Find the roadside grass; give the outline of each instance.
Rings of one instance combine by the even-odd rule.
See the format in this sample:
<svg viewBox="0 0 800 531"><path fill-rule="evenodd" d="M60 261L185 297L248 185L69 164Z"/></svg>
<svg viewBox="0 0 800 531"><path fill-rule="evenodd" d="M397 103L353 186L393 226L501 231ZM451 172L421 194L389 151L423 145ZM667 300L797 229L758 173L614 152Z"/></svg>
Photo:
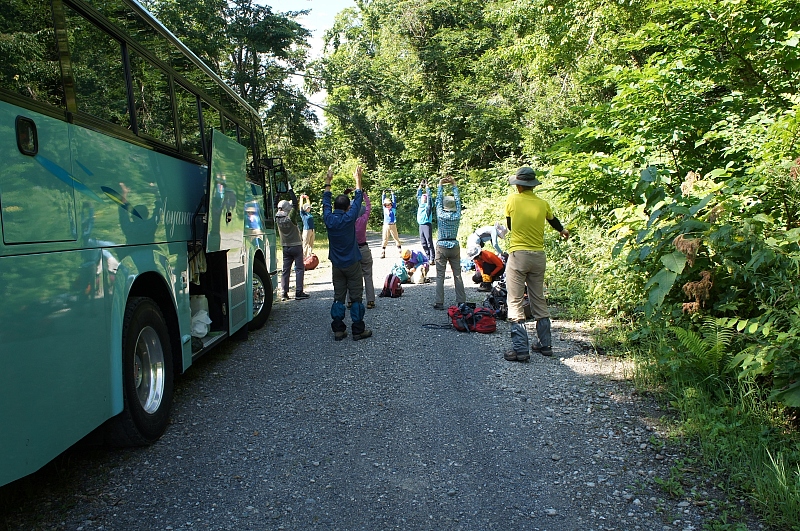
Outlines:
<svg viewBox="0 0 800 531"><path fill-rule="evenodd" d="M655 339L648 344L628 348L627 355L636 363L632 380L639 391L652 394L661 400L675 416L670 436L697 451L698 458L715 486L726 493L730 500L746 499L767 525L775 529L800 531L800 434L792 416L796 413L768 400L768 395L757 382L731 379L717 379L700 383L664 370L654 353L662 349ZM741 508L734 503L720 509L718 520L706 530L747 530L740 520ZM678 476L671 473L670 478L657 481L667 493L677 497L685 495Z"/></svg>

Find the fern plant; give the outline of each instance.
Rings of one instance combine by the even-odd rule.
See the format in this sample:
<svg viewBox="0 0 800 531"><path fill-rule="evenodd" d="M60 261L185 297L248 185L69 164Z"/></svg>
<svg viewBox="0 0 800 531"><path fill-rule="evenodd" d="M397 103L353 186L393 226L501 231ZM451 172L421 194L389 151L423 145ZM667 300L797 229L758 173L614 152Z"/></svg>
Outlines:
<svg viewBox="0 0 800 531"><path fill-rule="evenodd" d="M681 352L675 352L676 356L667 363L674 368L679 369L687 376L686 371L691 371L692 375L701 380L721 378L731 371L730 362L733 357L729 350L730 345L736 332L725 326L726 319L706 317L704 321L699 334L693 330L676 327L669 328L675 334L685 351Z"/></svg>

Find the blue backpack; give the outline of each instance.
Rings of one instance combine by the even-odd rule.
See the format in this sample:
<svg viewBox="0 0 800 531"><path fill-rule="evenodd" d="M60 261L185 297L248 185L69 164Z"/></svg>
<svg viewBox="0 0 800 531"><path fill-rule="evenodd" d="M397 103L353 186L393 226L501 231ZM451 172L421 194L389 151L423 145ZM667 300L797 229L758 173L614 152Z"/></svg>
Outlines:
<svg viewBox="0 0 800 531"><path fill-rule="evenodd" d="M399 278L401 283L408 282L410 278L408 272L403 264L395 264L393 267L391 272Z"/></svg>

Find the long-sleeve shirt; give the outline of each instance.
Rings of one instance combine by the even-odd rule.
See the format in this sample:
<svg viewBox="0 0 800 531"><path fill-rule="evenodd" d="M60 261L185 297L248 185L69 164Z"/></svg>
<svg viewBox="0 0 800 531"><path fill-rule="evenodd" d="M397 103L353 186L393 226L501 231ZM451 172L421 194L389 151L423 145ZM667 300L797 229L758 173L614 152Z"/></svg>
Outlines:
<svg viewBox="0 0 800 531"><path fill-rule="evenodd" d="M416 268L422 265L430 263L428 259L424 253L417 251L411 251L411 255L409 259L402 262L407 269Z"/></svg>
<svg viewBox="0 0 800 531"><path fill-rule="evenodd" d="M417 215L417 220L420 225L432 223L433 217L432 209L433 203L429 187L427 185L424 193L426 196L426 200L422 201L423 192L422 188L418 188L417 195L418 206Z"/></svg>
<svg viewBox="0 0 800 531"><path fill-rule="evenodd" d="M364 214L358 217L355 224L356 240L359 246L367 243L366 234L366 230L371 210L371 203L367 193L365 191L363 194L365 209Z"/></svg>
<svg viewBox="0 0 800 531"><path fill-rule="evenodd" d="M361 254L356 241L355 224L363 199L363 193L360 189L355 191L355 196L350 208L346 211L332 208L332 193L328 191L323 192L323 220L328 231L329 247L329 258L333 266L341 269L346 268L361 260Z"/></svg>
<svg viewBox="0 0 800 531"><path fill-rule="evenodd" d="M473 260L477 270L482 274L486 274L492 276L496 275L504 266L502 259L497 255L489 251L483 250Z"/></svg>
<svg viewBox="0 0 800 531"><path fill-rule="evenodd" d="M391 192L391 196L387 196L385 192L383 192L382 195L383 212L384 218L384 224L396 224L396 203L395 196L394 192ZM390 197L391 202L391 206L386 207L386 197Z"/></svg>
<svg viewBox="0 0 800 531"><path fill-rule="evenodd" d="M454 212L444 210L443 205L444 191L441 183L438 188L436 202L438 225L438 236L437 245L446 248L453 248L459 245L457 237L461 214L461 207L460 198L457 186L453 186L453 196L455 200L456 207Z"/></svg>
<svg viewBox="0 0 800 531"><path fill-rule="evenodd" d="M301 209L300 211L300 215L303 222L303 230L306 231L315 229L313 214L311 212L307 212Z"/></svg>
<svg viewBox="0 0 800 531"><path fill-rule="evenodd" d="M502 254L503 251L499 244L499 237L498 232L495 226L494 225L481 227L475 231L474 236L475 241L482 247L485 243L491 242L498 254Z"/></svg>

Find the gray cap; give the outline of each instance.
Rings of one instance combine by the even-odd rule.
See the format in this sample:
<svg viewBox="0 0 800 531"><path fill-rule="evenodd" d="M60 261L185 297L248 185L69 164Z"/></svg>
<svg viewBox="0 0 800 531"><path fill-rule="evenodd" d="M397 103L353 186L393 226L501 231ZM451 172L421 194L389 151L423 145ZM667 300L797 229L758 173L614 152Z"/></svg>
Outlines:
<svg viewBox="0 0 800 531"><path fill-rule="evenodd" d="M518 185L532 187L540 185L541 183L537 178L534 170L530 167L520 167L516 172L515 176L509 178L509 185Z"/></svg>

